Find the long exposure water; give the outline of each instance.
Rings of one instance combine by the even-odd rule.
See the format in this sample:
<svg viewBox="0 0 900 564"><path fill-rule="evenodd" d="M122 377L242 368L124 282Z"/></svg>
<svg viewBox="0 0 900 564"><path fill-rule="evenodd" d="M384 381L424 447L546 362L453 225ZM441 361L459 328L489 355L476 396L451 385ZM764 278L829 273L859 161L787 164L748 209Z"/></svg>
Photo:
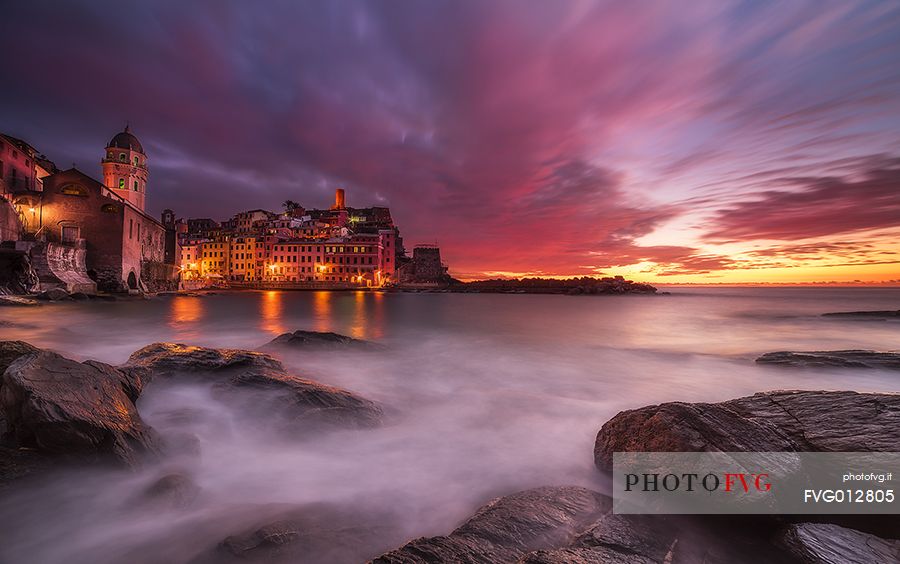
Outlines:
<svg viewBox="0 0 900 564"><path fill-rule="evenodd" d="M824 312L900 309L900 288L702 288L672 288L670 296L588 296L453 294L390 294L359 292L248 292L113 302L69 303L0 310L0 337L25 340L75 359L123 363L133 351L151 342L168 341L216 347L257 348L281 333L298 329L333 331L386 344L388 352L300 351L279 356L295 374L350 390L385 406L385 426L369 430L338 431L297 442L271 432L249 413L221 403L205 387L189 384L151 384L137 403L143 419L173 445L189 434L197 448L173 452L142 470L61 470L48 480L0 492L0 562L198 562L228 535L245 532L288 509L304 506L324 508L338 527L376 524L376 534L351 535L350 547L333 560L372 557L413 537L448 533L489 498L540 485L579 484L603 490L606 486L592 464L593 441L600 425L621 410L666 401L718 401L773 389L898 391L897 374L878 370L798 370L756 365L753 358L770 350L897 349L900 323L822 318ZM190 503L161 506L144 503L137 494L161 476L174 471L187 476L199 489Z"/></svg>

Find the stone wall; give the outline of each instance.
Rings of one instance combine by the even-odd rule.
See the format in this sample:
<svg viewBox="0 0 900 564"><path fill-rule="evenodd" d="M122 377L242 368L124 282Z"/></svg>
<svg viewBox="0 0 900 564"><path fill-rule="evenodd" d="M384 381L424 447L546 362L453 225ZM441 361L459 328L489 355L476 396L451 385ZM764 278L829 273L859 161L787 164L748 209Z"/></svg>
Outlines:
<svg viewBox="0 0 900 564"><path fill-rule="evenodd" d="M0 248L0 294L26 294L38 290L39 278L30 261L27 252L10 248Z"/></svg>
<svg viewBox="0 0 900 564"><path fill-rule="evenodd" d="M37 244L31 249L30 256L32 264L38 275L39 281L39 290L43 291L52 288L62 288L69 292L97 293L97 286L87 273L85 264L86 250L83 242L72 244L67 244L48 242Z"/></svg>
<svg viewBox="0 0 900 564"><path fill-rule="evenodd" d="M141 274L141 284L145 290L150 292L171 291L177 291L179 287L180 273L178 268L174 265L158 261L150 261L142 263Z"/></svg>
<svg viewBox="0 0 900 564"><path fill-rule="evenodd" d="M22 231L22 226L19 220L18 213L12 205L4 198L0 197L0 242L7 241L15 241L21 238Z"/></svg>

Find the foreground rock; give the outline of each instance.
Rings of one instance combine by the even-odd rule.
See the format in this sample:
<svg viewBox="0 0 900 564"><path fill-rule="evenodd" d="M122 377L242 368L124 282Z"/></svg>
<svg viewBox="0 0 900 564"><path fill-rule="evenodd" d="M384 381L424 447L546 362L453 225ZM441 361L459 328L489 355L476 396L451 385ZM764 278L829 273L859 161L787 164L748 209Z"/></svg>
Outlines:
<svg viewBox="0 0 900 564"><path fill-rule="evenodd" d="M584 564L677 564L686 563L731 564L765 562L787 562L780 548L759 540L774 533L778 528L746 521L739 526L729 522L727 517L710 527L692 518L640 515L618 515L611 512L612 500L607 496L581 487L544 487L524 491L492 500L449 535L414 540L373 560L373 564L475 563Z"/></svg>
<svg viewBox="0 0 900 564"><path fill-rule="evenodd" d="M839 350L837 351L825 351L797 352L783 351L767 353L756 359L757 363L783 366L804 367L880 368L900 370L900 353L892 352L881 352L869 350Z"/></svg>
<svg viewBox="0 0 900 564"><path fill-rule="evenodd" d="M283 333L264 346L264 348L279 347L287 347L300 349L325 350L345 349L366 350L382 350L384 346L368 341L362 340L331 332L321 332L298 330L291 333Z"/></svg>
<svg viewBox="0 0 900 564"><path fill-rule="evenodd" d="M851 392L796 391L761 392L751 396L719 403L690 403L673 402L621 412L603 425L596 438L594 454L596 465L602 470L611 471L613 451L684 452L721 451L725 452L820 451L851 452L860 451L900 452L900 394L867 394Z"/></svg>
<svg viewBox="0 0 900 564"><path fill-rule="evenodd" d="M492 500L448 536L417 539L394 551L385 554L372 561L377 564L424 563L436 562L485 563L514 562L531 550L564 548L599 518L611 511L611 498L580 487L545 487L525 491Z"/></svg>
<svg viewBox="0 0 900 564"><path fill-rule="evenodd" d="M143 371L148 379L178 379L193 378L214 382L221 392L257 393L253 398L253 408L270 415L278 415L295 424L352 427L371 427L380 424L383 410L376 404L347 391L288 374L282 364L276 359L264 353L233 349L214 349L167 343L156 343L143 348L132 354L126 366Z"/></svg>
<svg viewBox="0 0 900 564"><path fill-rule="evenodd" d="M141 455L156 450L155 434L141 421L133 402L140 392L141 382L132 372L93 361L78 363L51 352L42 351L21 356L6 368L0 389L0 404L6 417L7 437L15 446L36 448L45 453L74 455L90 459L111 459L131 465L136 464Z"/></svg>
<svg viewBox="0 0 900 564"><path fill-rule="evenodd" d="M26 342L17 340L15 341L0 341L0 377L5 372L9 365L22 356L30 354L36 354L42 350ZM2 378L0 378L0 385L2 385Z"/></svg>
<svg viewBox="0 0 900 564"><path fill-rule="evenodd" d="M873 535L831 524L817 523L802 523L789 526L779 541L797 562L805 564L844 564L851 563L858 564L900 562L900 541L883 539Z"/></svg>

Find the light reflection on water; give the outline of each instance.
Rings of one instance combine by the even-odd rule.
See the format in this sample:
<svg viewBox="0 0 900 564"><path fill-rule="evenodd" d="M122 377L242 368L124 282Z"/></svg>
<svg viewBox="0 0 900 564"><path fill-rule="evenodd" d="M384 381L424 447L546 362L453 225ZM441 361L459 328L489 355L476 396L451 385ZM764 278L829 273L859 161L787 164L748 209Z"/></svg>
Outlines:
<svg viewBox="0 0 900 564"><path fill-rule="evenodd" d="M393 294L361 292L250 292L103 303L55 304L34 308L0 308L0 338L26 340L73 357L122 363L131 352L153 341L179 341L203 346L257 348L282 332L300 329L332 331L388 344L388 353L362 354L341 351L281 353L283 362L296 374L346 388L386 405L390 420L382 429L325 436L299 446L276 441L247 413L229 411L205 390L183 386L149 389L138 404L144 418L167 438L193 433L202 447L198 458L177 462L205 492L195 508L163 514L123 504L150 475L60 479L58 489L22 493L22 499L0 501L0 522L12 523L15 541L0 543L0 561L113 561L142 547L148 555L165 551L169 561L183 561L188 553L222 538L219 522L238 529L259 515L235 512L235 504L365 503L397 513L396 544L409 537L446 533L489 497L532 486L571 483L603 488L591 461L592 442L600 426L618 411L664 401L717 401L771 389L853 389L861 391L897 391L898 374L879 370L792 370L754 364L754 357L766 351L860 348L895 349L900 335L900 323L835 320L820 317L830 311L900 309L899 289L783 288L676 289L671 296L578 297L527 295ZM165 415L175 408L195 413L195 419L173 425Z"/></svg>

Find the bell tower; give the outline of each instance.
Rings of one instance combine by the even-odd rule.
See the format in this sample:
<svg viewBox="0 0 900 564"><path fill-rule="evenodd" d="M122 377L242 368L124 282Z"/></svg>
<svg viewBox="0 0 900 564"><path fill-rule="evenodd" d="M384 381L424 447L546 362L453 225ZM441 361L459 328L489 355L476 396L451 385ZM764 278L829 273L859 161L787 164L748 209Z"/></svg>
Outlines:
<svg viewBox="0 0 900 564"><path fill-rule="evenodd" d="M105 155L102 161L104 183L108 188L140 210L145 212L146 188L149 173L147 163L147 157L140 142L130 131L130 127L126 125L124 130L114 136L107 146Z"/></svg>

